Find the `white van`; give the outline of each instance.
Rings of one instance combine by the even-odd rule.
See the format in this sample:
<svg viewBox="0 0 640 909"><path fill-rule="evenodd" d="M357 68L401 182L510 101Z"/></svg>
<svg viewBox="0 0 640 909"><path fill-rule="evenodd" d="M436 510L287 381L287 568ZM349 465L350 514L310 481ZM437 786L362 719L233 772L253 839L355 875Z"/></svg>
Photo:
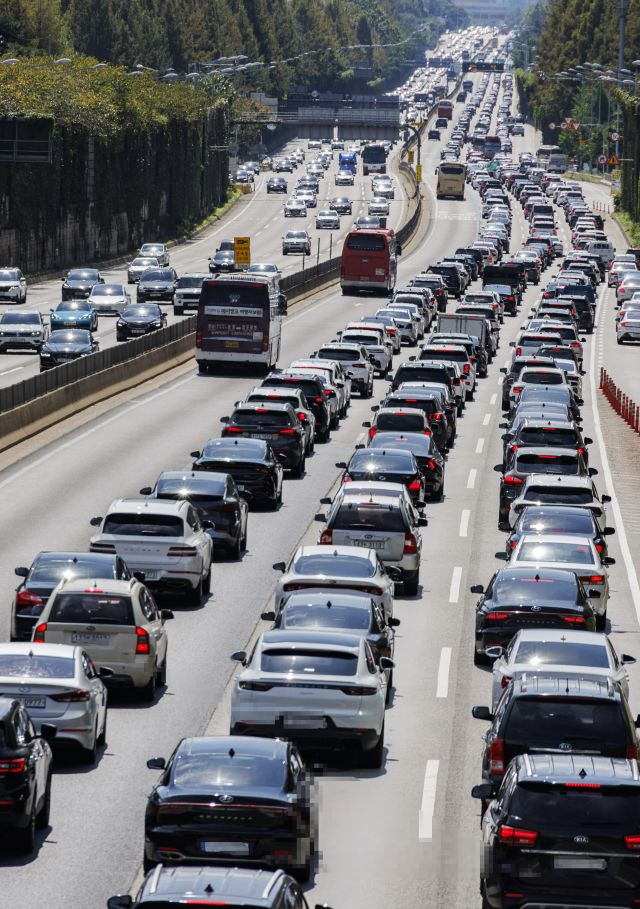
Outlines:
<svg viewBox="0 0 640 909"><path fill-rule="evenodd" d="M597 256L602 263L606 266L614 259L615 254L615 250L612 243L609 240L595 239L589 241L585 247L585 251L592 255Z"/></svg>

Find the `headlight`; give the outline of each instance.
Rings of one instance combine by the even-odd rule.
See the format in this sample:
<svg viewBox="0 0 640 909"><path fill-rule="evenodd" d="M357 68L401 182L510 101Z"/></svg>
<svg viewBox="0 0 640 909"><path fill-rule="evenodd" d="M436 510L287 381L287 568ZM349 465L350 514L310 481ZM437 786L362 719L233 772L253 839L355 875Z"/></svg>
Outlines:
<svg viewBox="0 0 640 909"><path fill-rule="evenodd" d="M160 320L153 322L153 326L157 328L161 328L163 326L163 322Z"/></svg>
<svg viewBox="0 0 640 909"><path fill-rule="evenodd" d="M39 336L40 334L40 332L38 331L34 331L30 333L32 334L30 335L35 336Z"/></svg>
<svg viewBox="0 0 640 909"><path fill-rule="evenodd" d="M50 358L51 356L51 354L47 352L43 351L41 351L41 357L44 358Z"/></svg>
<svg viewBox="0 0 640 909"><path fill-rule="evenodd" d="M117 323L117 327L125 327L126 323L123 320L119 319L118 319Z"/></svg>

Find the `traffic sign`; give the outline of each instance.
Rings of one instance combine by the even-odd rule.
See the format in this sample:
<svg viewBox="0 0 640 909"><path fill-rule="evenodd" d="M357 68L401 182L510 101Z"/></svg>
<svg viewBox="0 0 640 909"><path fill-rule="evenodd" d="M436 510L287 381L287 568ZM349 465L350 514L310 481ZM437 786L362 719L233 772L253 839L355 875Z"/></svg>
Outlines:
<svg viewBox="0 0 640 909"><path fill-rule="evenodd" d="M551 122L548 124L548 128L553 131L554 130L557 128L555 122Z"/></svg>
<svg viewBox="0 0 640 909"><path fill-rule="evenodd" d="M620 139L620 135L619 133L615 131L611 133L611 139L614 143Z"/></svg>
<svg viewBox="0 0 640 909"><path fill-rule="evenodd" d="M422 165L420 164L416 164L415 173L416 179L418 183L420 183L422 179Z"/></svg>
<svg viewBox="0 0 640 909"><path fill-rule="evenodd" d="M598 163L603 165L607 163L607 156L603 154L602 154L598 156Z"/></svg>
<svg viewBox="0 0 640 909"><path fill-rule="evenodd" d="M566 120L563 120L560 124L560 129L565 130L568 128L568 124Z"/></svg>
<svg viewBox="0 0 640 909"><path fill-rule="evenodd" d="M572 121L572 128L574 131L578 131L579 130L581 125L579 121Z"/></svg>
<svg viewBox="0 0 640 909"><path fill-rule="evenodd" d="M614 167L618 167L620 163L620 162L616 155L615 154L611 154L608 159L607 164L608 162L608 166Z"/></svg>
<svg viewBox="0 0 640 909"><path fill-rule="evenodd" d="M414 152L411 148L407 153L407 161L409 164L413 164L414 160Z"/></svg>
<svg viewBox="0 0 640 909"><path fill-rule="evenodd" d="M251 262L250 237L234 237L234 256L236 265L250 266Z"/></svg>

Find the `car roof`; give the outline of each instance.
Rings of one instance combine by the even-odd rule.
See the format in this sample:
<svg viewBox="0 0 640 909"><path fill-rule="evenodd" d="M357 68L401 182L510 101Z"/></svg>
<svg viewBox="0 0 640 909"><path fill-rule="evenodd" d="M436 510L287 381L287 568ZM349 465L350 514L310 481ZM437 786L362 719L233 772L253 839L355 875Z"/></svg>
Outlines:
<svg viewBox="0 0 640 909"><path fill-rule="evenodd" d="M195 901L208 900L212 892L222 903L270 907L282 884L287 878L283 870L276 870L198 865L194 867L184 866L164 866L160 864L151 871L145 880L142 890L143 902L152 905L155 900L170 902L174 897L178 905L187 898Z"/></svg>
<svg viewBox="0 0 640 909"><path fill-rule="evenodd" d="M134 579L130 580L124 580L97 578L76 578L68 580L62 579L55 590L63 591L66 593L107 593L111 595L129 596L134 586L140 583Z"/></svg>
<svg viewBox="0 0 640 909"><path fill-rule="evenodd" d="M527 531L522 534L521 541L531 541L540 544L544 542L573 544L578 545L589 545L591 538L589 534L565 534L549 533L545 532L541 533L536 533Z"/></svg>
<svg viewBox="0 0 640 909"><path fill-rule="evenodd" d="M524 672L512 680L513 697L532 697L543 696L612 700L620 698L620 689L611 679L595 676L589 677L588 673L578 675L559 675L555 673L528 673Z"/></svg>
<svg viewBox="0 0 640 909"><path fill-rule="evenodd" d="M113 501L109 507L107 514L114 512L136 514L148 513L153 514L165 515L172 512L181 517L184 511L189 508L189 503L184 500L156 500L152 498L121 498Z"/></svg>
<svg viewBox="0 0 640 909"><path fill-rule="evenodd" d="M223 472L215 471L164 471L158 476L157 485L164 481L170 481L170 480L183 482L187 485L193 487L205 488L225 482L229 475Z"/></svg>
<svg viewBox="0 0 640 909"><path fill-rule="evenodd" d="M611 784L640 787L640 775L637 762L633 760L590 755L550 754L529 754L518 755L515 765L519 781L558 782L588 781L592 783Z"/></svg>
<svg viewBox="0 0 640 909"><path fill-rule="evenodd" d="M519 642L525 641L540 642L553 642L607 646L608 639L606 634L589 631L559 628L522 628L516 634Z"/></svg>
<svg viewBox="0 0 640 909"><path fill-rule="evenodd" d="M281 610L294 601L302 602L306 605L313 606L324 606L330 609L332 605L345 605L370 610L372 602L377 602L372 595L363 591L338 589L330 591L297 591L289 593L283 603Z"/></svg>
<svg viewBox="0 0 640 909"><path fill-rule="evenodd" d="M536 455L545 458L552 458L565 456L568 457L577 457L577 449L569 447L554 447L551 454L549 446L530 446L520 446L515 453L516 461L523 455Z"/></svg>
<svg viewBox="0 0 640 909"><path fill-rule="evenodd" d="M360 558L364 560L371 561L373 554L372 550L362 547L343 545L333 545L329 546L316 544L317 545L304 545L299 547L294 556L294 563L299 558L306 556L326 556L328 561L332 557L348 556Z"/></svg>
<svg viewBox="0 0 640 909"><path fill-rule="evenodd" d="M234 407L234 412L241 410L247 410L255 412L261 412L265 410L282 413L290 413L291 409L291 404L287 402L280 403L268 401L266 402L245 402L240 403Z"/></svg>
<svg viewBox="0 0 640 909"><path fill-rule="evenodd" d="M279 629L265 632L262 636L262 646L278 645L307 646L320 649L334 649L338 648L353 651L359 651L361 646L361 635L329 630L325 631Z"/></svg>
<svg viewBox="0 0 640 909"><path fill-rule="evenodd" d="M533 473L529 475L526 480L527 485L545 485L557 487L560 486L578 487L583 488L589 491L593 490L592 482L590 477L572 476Z"/></svg>
<svg viewBox="0 0 640 909"><path fill-rule="evenodd" d="M521 578L533 578L542 580L547 577L552 580L567 581L577 584L577 578L575 572L570 569L564 569L542 565L537 567L531 566L512 566L500 569L497 573L496 577L496 581L504 578L517 581Z"/></svg>

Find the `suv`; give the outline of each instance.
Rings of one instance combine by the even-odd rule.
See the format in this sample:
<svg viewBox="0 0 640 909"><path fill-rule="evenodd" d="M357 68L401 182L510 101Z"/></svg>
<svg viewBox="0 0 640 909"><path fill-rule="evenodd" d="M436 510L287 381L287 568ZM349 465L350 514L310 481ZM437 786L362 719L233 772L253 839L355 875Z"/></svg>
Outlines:
<svg viewBox="0 0 640 909"><path fill-rule="evenodd" d="M373 396L374 374L374 368L372 364L375 360L372 354L368 354L363 344L337 342L331 345L323 346L312 354L313 358L338 361L342 366L346 375L351 379L352 386L356 388L362 397L369 398Z"/></svg>
<svg viewBox="0 0 640 909"><path fill-rule="evenodd" d="M44 321L42 314L38 311L10 311L4 312L0 318L0 353L12 350L23 349L32 350L39 352L49 336L49 330Z"/></svg>
<svg viewBox="0 0 640 909"><path fill-rule="evenodd" d="M291 403L256 402L239 404L229 417L223 417L222 422L227 424L222 431L222 437L239 437L267 440L283 466L291 470L294 476L299 477L304 476L306 453L306 432Z"/></svg>
<svg viewBox="0 0 640 909"><path fill-rule="evenodd" d="M324 392L324 384L319 376L311 374L301 374L275 372L268 375L262 382L262 387L273 387L286 389L299 388L303 393L316 420L316 438L321 442L329 442L330 434L330 425L332 413L328 399Z"/></svg>
<svg viewBox="0 0 640 909"><path fill-rule="evenodd" d="M112 896L107 903L108 909L138 909L143 906L156 907L161 906L166 909L172 906L181 907L185 905L211 905L210 897L213 893L217 900L227 906L242 909L310 909L297 881L281 870L274 870L193 865L189 866L166 867L158 864L145 878L135 898L128 894Z"/></svg>
<svg viewBox="0 0 640 909"><path fill-rule="evenodd" d="M499 791L489 803L482 821L482 855L480 885L483 906L493 909L514 909L521 906L635 906L640 898L640 780L637 761L565 754L532 754L516 757L507 771ZM489 784L474 787L471 795L484 801L492 796Z"/></svg>
<svg viewBox="0 0 640 909"><path fill-rule="evenodd" d="M293 387L269 390L258 386L250 391L243 402L236 402L236 407L243 403L256 403L260 402L275 403L287 403L292 406L305 431L306 449L306 455L313 454L315 447L315 417L301 389Z"/></svg>
<svg viewBox="0 0 640 909"><path fill-rule="evenodd" d="M192 605L199 605L203 594L210 590L213 541L207 531L214 528L209 520L201 523L193 505L186 500L170 501L157 501L149 499L119 499L112 502L105 517L94 517L90 524L102 528L90 540L90 551L95 552L121 555L132 570L142 571L149 586L160 589L181 590Z"/></svg>
<svg viewBox="0 0 640 909"><path fill-rule="evenodd" d="M512 681L505 690L493 714L487 706L472 707L473 718L490 721L491 725L484 737L485 743L482 760L482 775L484 780L495 785L500 783L511 761L519 755L539 752L568 753L591 755L602 755L607 757L637 759L638 753L637 727L640 717L635 720L619 685L611 680L585 674L581 676L524 673Z"/></svg>
<svg viewBox="0 0 640 909"><path fill-rule="evenodd" d="M202 285L204 280L209 278L209 274L199 273L190 273L179 277L176 286L173 301L174 315L183 315L186 309L198 309Z"/></svg>
<svg viewBox="0 0 640 909"><path fill-rule="evenodd" d="M145 701L154 701L157 685L166 685L167 660L167 635L163 624L174 616L171 610L159 610L148 589L136 579L125 581L98 579L91 581L79 579L60 582L51 595L34 630L32 639L34 643L47 643L78 644L84 648L96 665L98 672L105 667L111 672L104 680L107 686L133 688L137 689Z"/></svg>
<svg viewBox="0 0 640 909"><path fill-rule="evenodd" d="M286 255L290 253L301 253L308 256L311 254L311 239L309 233L305 230L290 230L282 237L282 254Z"/></svg>

